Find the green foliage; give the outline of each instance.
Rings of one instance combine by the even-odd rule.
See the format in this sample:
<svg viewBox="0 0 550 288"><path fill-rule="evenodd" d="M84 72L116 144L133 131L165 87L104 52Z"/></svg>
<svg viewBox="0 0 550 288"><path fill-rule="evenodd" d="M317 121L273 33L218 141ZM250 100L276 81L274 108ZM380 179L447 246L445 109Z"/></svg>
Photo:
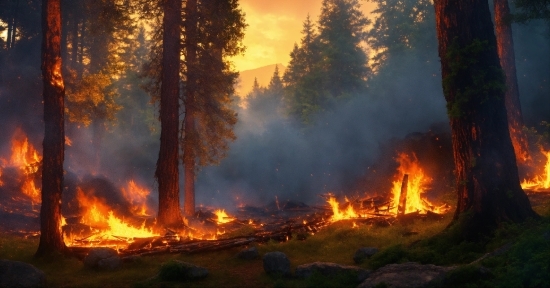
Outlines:
<svg viewBox="0 0 550 288"><path fill-rule="evenodd" d="M285 85L285 98L288 114L295 116L306 124L312 122L312 116L321 111L330 111L336 102L349 98L349 96L364 92L366 88L366 80L370 73L367 63L367 56L362 44L366 41L365 32L366 27L370 22L359 9L360 3L356 0L324 0L318 22L318 33L308 16L303 25L301 44L296 45L290 55L291 59L283 78Z"/></svg>
<svg viewBox="0 0 550 288"><path fill-rule="evenodd" d="M188 279L188 272L192 267L188 263L172 260L163 264L160 268L159 275L158 275L161 280L168 281L184 281Z"/></svg>
<svg viewBox="0 0 550 288"><path fill-rule="evenodd" d="M368 44L376 53L372 60L374 68L379 69L395 56L408 50L414 50L417 56L425 59L430 57L430 55L424 55L428 52L435 52L436 46L435 26L433 24L435 21L435 15L432 1L426 0L392 0L388 1L384 0L370 0L377 4L377 8L372 12L377 16L372 28L368 33Z"/></svg>
<svg viewBox="0 0 550 288"><path fill-rule="evenodd" d="M519 11L514 15L514 20L521 23L536 19L544 19L550 23L550 0L514 0L514 4Z"/></svg>
<svg viewBox="0 0 550 288"><path fill-rule="evenodd" d="M306 280L305 286L313 288L320 287L318 288L324 287L328 288L333 287L356 287L358 283L357 282L358 274L351 272L341 273L335 276L330 276L324 275L316 271Z"/></svg>
<svg viewBox="0 0 550 288"><path fill-rule="evenodd" d="M501 68L493 66L486 68L480 63L485 56L485 52L491 49L486 41L475 39L470 43L461 48L458 42L456 38L448 48L446 56L449 71L443 80L443 88L447 103L447 111L450 118L457 118L465 116L470 109L468 107L476 103L480 106L496 95L502 96L505 89L505 78L504 73Z"/></svg>

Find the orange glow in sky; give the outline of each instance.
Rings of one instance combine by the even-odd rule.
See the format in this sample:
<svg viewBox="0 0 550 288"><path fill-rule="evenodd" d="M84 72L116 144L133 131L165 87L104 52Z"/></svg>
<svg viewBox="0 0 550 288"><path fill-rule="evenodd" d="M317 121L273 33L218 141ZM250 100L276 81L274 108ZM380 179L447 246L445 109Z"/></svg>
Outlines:
<svg viewBox="0 0 550 288"><path fill-rule="evenodd" d="M237 71L243 71L265 66L272 64L281 63L286 67L290 59L289 55L295 43L300 43L302 26L309 12L309 14L313 22L317 22L320 12L323 0L241 0L240 3L241 8L246 15L245 18L248 25L245 32L244 43L247 49L244 55L233 58L232 60ZM375 5L371 2L364 0L360 0L361 6L361 10L367 15L374 9Z"/></svg>

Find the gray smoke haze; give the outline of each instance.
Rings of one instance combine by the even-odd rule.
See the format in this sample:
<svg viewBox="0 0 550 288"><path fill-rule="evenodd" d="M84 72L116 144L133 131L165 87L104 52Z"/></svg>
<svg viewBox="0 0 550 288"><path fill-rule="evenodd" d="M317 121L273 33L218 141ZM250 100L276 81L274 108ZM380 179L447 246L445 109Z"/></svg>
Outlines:
<svg viewBox="0 0 550 288"><path fill-rule="evenodd" d="M373 87L364 95L357 95L339 104L330 112L317 115L313 125L305 127L286 117L273 106L261 107L260 111L240 110L236 128L237 140L231 144L228 156L217 166L201 168L196 183L197 205L216 206L231 209L241 204L263 205L274 200L276 195L281 200L297 200L312 204L323 200L316 195L324 192L345 193L365 192L353 190L360 179L380 155L381 148L394 139L402 138L413 132L426 132L433 123L447 122L437 51L432 51L431 63L406 55L396 55L401 66L383 81L384 85ZM91 128L68 128L67 134L74 143L66 151L66 178L71 183L77 183L92 174L108 179L115 187L121 187L131 178L152 190L150 202L154 204L157 196L154 172L158 155L159 139L158 130L152 134L147 125L122 126L118 124L105 134L101 148L100 168L94 167L94 152L91 142L93 136ZM26 45L17 55L34 55L30 58L21 57L21 65L0 65L0 145L1 159L9 152L10 138L17 126L25 131L36 148L40 151L43 131L41 96L40 63L36 50L41 46L35 40L35 45ZM514 25L518 75L522 104L527 126L532 126L543 120L550 121L550 69L548 27L544 22L533 22L527 25ZM119 119L127 121L137 112L126 106ZM132 96L147 100L147 96L140 92ZM157 111L151 105L148 111Z"/></svg>

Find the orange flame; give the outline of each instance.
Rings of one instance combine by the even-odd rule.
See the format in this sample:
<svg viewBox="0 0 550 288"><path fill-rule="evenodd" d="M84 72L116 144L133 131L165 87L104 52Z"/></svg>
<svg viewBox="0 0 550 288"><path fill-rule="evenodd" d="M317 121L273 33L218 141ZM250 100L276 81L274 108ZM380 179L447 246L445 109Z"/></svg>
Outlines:
<svg viewBox="0 0 550 288"><path fill-rule="evenodd" d="M29 178L25 179L21 188L22 192L26 195L31 198L32 202L37 203L41 203L41 190L37 188L36 188L34 180L32 178Z"/></svg>
<svg viewBox="0 0 550 288"><path fill-rule="evenodd" d="M528 180L523 180L521 184L522 189L528 189L536 191L542 189L550 189L550 151L541 151L542 153L547 159L543 172L539 175L534 178L536 179Z"/></svg>
<svg viewBox="0 0 550 288"><path fill-rule="evenodd" d="M28 141L28 139L24 133L19 129L17 129L12 139L12 143L10 165L21 169L27 174L37 173L41 159L36 149Z"/></svg>
<svg viewBox="0 0 550 288"><path fill-rule="evenodd" d="M400 200L402 184L402 180L407 173L409 176L407 184L407 189L405 213L410 213L420 211L432 210L433 205L426 200L422 198L422 196L431 183L432 179L426 176L423 170L420 166L416 157L414 154L410 157L405 153L399 153L397 160L399 163L398 173L396 175L396 180L392 182L393 207L392 212L397 215Z"/></svg>
<svg viewBox="0 0 550 288"><path fill-rule="evenodd" d="M341 220L356 218L361 217L354 209L352 205L348 205L348 207L344 210L340 210L339 203L336 199L335 197L329 197L328 202L330 205L332 209L333 215L331 219L331 221L335 222Z"/></svg>
<svg viewBox="0 0 550 288"><path fill-rule="evenodd" d="M115 215L113 211L104 203L95 197L91 196L87 196L81 188L77 186L77 191L76 196L80 206L84 209L84 213L81 219L81 223L91 226L99 230L101 232L89 239L103 239L109 236L123 237L125 238L132 239L136 237L148 237L159 236L159 234L153 232L152 229L145 227L145 220L140 227L135 227L131 225ZM66 244L70 246L74 244L72 240L76 238L75 235L67 235L65 238Z"/></svg>
<svg viewBox="0 0 550 288"><path fill-rule="evenodd" d="M148 216L152 214L148 213L151 209L147 205L147 198L150 193L148 189L138 185L134 180L130 180L127 184L127 188L122 188L122 193L124 197L132 206L132 212L137 215L142 216Z"/></svg>
<svg viewBox="0 0 550 288"><path fill-rule="evenodd" d="M231 222L231 221L235 220L235 218L228 216L224 209L217 209L214 213L217 217L217 219L216 220L218 224L222 224Z"/></svg>

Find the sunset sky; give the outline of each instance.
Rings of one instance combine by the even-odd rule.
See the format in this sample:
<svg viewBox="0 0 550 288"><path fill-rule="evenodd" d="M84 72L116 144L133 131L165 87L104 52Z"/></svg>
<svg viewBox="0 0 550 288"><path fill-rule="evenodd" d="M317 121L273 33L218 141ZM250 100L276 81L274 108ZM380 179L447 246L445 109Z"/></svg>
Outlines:
<svg viewBox="0 0 550 288"><path fill-rule="evenodd" d="M241 8L246 15L245 19L248 26L245 32L244 44L247 48L245 55L233 58L236 70L241 71L248 70L272 64L280 63L286 66L290 59L289 55L293 47L294 43L299 43L301 36L302 25L309 12L312 21L317 22L323 0L240 0ZM376 5L366 0L360 0L361 8L367 16Z"/></svg>

